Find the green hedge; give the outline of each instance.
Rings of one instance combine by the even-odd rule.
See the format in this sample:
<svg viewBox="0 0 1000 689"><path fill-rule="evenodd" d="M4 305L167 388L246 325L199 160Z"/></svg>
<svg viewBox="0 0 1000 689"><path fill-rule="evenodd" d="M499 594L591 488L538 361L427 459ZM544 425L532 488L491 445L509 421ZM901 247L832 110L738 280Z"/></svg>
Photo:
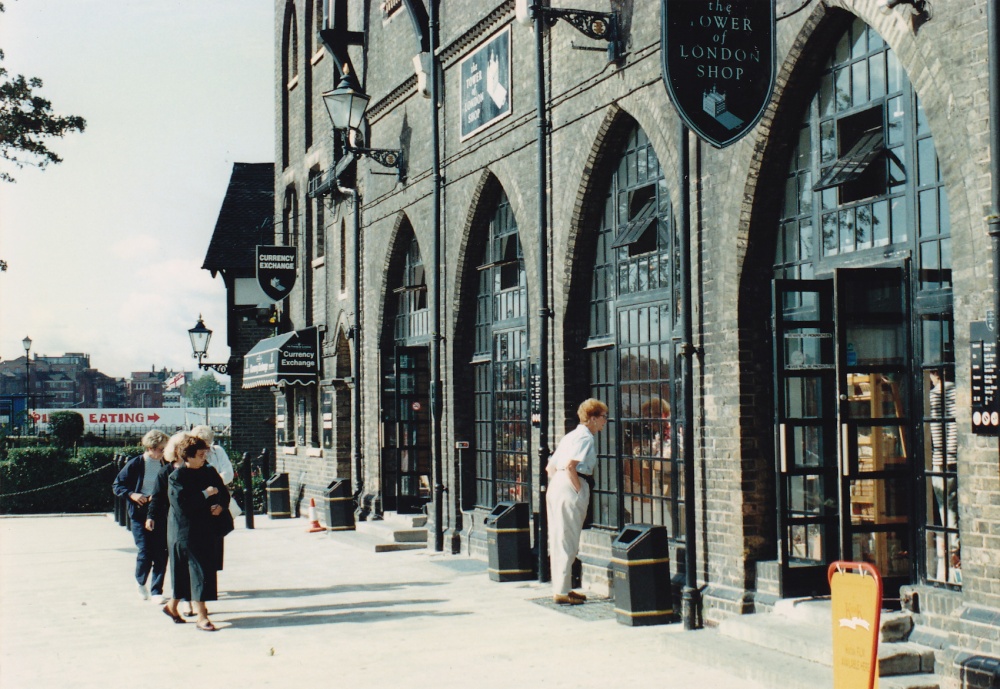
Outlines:
<svg viewBox="0 0 1000 689"><path fill-rule="evenodd" d="M141 446L112 448L80 448L73 457L71 450L49 447L12 448L4 461L0 461L0 514L12 514L107 512L112 511L114 497L110 487L118 471L113 462L115 454L124 454L130 457L141 453Z"/></svg>
<svg viewBox="0 0 1000 689"><path fill-rule="evenodd" d="M0 514L30 514L108 512L112 511L114 497L110 487L119 469L113 465L115 455L122 454L130 458L142 453L140 444L124 447L92 447L78 449L74 457L71 450L54 447L40 446L9 449L6 460L0 461ZM253 477L254 489L254 510L257 515L265 513L265 478L255 472ZM230 453L237 475L232 486L233 495L245 510L244 489L240 468L241 457Z"/></svg>

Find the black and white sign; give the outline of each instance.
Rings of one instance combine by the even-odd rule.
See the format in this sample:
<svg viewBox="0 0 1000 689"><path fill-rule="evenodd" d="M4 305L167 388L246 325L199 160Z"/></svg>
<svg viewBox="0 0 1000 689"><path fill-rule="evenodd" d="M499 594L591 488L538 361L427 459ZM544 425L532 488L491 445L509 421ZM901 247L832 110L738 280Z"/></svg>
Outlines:
<svg viewBox="0 0 1000 689"><path fill-rule="evenodd" d="M511 113L511 74L510 27L508 26L460 61L459 71L461 82L460 87L461 139L466 139Z"/></svg>
<svg viewBox="0 0 1000 689"><path fill-rule="evenodd" d="M771 97L776 74L775 0L661 0L661 55L662 77L673 104L688 127L701 138L720 148L730 145L748 133L761 118Z"/></svg>
<svg viewBox="0 0 1000 689"><path fill-rule="evenodd" d="M256 250L256 273L259 286L268 297L275 301L279 301L288 296L294 286L296 278L296 247L290 246L271 246L257 245Z"/></svg>
<svg viewBox="0 0 1000 689"><path fill-rule="evenodd" d="M1000 377L998 377L997 340L997 332L989 328L984 320L970 323L971 402L972 406L972 432L981 435L1000 435Z"/></svg>

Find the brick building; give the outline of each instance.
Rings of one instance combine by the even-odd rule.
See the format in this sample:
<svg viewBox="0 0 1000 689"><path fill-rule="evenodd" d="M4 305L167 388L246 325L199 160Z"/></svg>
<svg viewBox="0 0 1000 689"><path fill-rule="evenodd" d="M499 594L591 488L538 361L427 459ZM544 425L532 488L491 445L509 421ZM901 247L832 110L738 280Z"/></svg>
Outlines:
<svg viewBox="0 0 1000 689"><path fill-rule="evenodd" d="M274 422L274 396L267 388L243 389L243 356L260 340L274 333L274 325L269 321L271 310L256 286L254 249L256 245L270 241L274 167L273 163L234 163L233 170L202 268L222 277L227 290L227 306L226 341L230 349L227 372L231 383L231 405L232 450L241 454L248 451L255 458L265 449L273 460L275 449Z"/></svg>
<svg viewBox="0 0 1000 689"><path fill-rule="evenodd" d="M485 517L500 500L524 501L539 513L539 443L555 447L584 397L599 397L610 407L582 558L585 583L607 591L612 538L629 522L666 526L677 576L684 575L687 515L694 511L697 573L706 621L768 610L777 600L823 591L828 563L838 559L870 561L882 572L889 598L922 601L920 622L939 635L942 654L1000 656L996 619L1000 618L1000 522L996 440L973 430L971 356L976 329L992 305L987 216L990 199L986 0L935 2L933 14L874 0L778 1L776 89L762 119L744 140L722 150L685 137L661 77L660 3L614 0L626 53L616 62L563 21L547 29L543 40L548 154L548 235L540 242L534 30L515 23L515 2L456 0L441 4L437 47L421 2L276 1L275 244L298 246L299 281L281 308L281 333L318 328L321 363L317 384L276 387L280 471L287 472L303 497L319 496L330 477L350 477L361 496L360 517L425 509L451 549L486 556ZM322 99L348 63L370 98L366 127L354 145L398 150L405 174L399 176L334 136ZM684 419L681 259L683 198L690 198L694 416ZM530 379L544 370L548 382L547 439L533 426ZM426 77L440 68L437 134ZM721 115L726 84L720 82L705 103ZM686 145L692 183L687 197L679 173ZM684 427L695 433L690 465L681 452ZM547 318L547 358L540 360L540 318ZM434 394L441 396L440 433L435 437ZM486 71L487 93L474 94L479 72ZM687 472L695 474L695 493L683 490ZM477 108L486 97L496 106L485 117Z"/></svg>

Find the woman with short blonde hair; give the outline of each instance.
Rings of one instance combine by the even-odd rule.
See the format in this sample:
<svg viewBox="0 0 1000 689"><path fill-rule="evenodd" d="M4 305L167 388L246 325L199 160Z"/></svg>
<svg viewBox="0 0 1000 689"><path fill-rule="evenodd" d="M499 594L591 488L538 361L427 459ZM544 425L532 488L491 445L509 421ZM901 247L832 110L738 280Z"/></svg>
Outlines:
<svg viewBox="0 0 1000 689"><path fill-rule="evenodd" d="M581 424L563 438L550 458L546 469L550 480L546 495L546 504L549 527L549 548L554 602L561 605L579 605L586 601L586 595L572 590L571 583L572 565L578 554L582 529L589 505L593 473L596 467L595 435L606 427L608 416L608 406L600 400L590 398L580 404L576 413Z"/></svg>

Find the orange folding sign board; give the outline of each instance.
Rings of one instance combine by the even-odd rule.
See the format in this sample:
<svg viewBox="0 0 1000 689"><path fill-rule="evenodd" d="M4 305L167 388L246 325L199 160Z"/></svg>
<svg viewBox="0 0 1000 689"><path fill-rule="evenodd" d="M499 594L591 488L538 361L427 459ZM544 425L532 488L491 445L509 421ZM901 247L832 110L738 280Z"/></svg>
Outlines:
<svg viewBox="0 0 1000 689"><path fill-rule="evenodd" d="M882 597L882 582L878 571L868 563L836 562L830 565L828 576L831 590L833 642L833 669L834 689L877 689L877 657Z"/></svg>

